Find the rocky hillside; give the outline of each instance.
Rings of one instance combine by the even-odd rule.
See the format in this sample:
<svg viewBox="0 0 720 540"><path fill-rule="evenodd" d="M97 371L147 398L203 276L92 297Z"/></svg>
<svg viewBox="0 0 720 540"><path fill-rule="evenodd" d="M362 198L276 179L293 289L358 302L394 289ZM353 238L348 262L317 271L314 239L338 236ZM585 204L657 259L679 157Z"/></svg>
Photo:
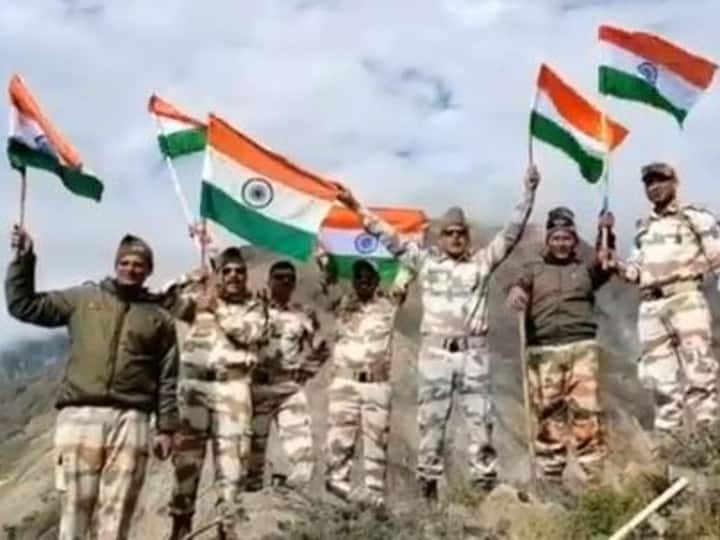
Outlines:
<svg viewBox="0 0 720 540"><path fill-rule="evenodd" d="M58 372L56 368L5 385L0 400L0 529L7 538L53 538L53 525L57 518L57 501L52 489L51 428L54 414L51 403ZM645 462L649 457L646 437L641 426L647 426L650 415L648 395L636 382L634 367L637 350L634 334L635 292L614 281L600 295L601 338L605 348L602 373L602 398L606 408L610 434L611 458L610 477L615 476L630 461ZM537 255L542 233L531 227L522 243L502 266L494 279L491 298L493 367L493 387L498 413L495 441L502 459L502 476L507 483L522 486L528 479L527 445L521 390L517 318L504 307L504 289L514 279L521 262ZM417 291L413 290L401 313L393 366L394 399L391 428L389 485L391 502L396 509L406 508L417 496L413 479L417 431L415 418L417 329L420 313ZM318 532L323 518L317 517L314 530L294 533L292 523L305 516L319 516L318 507L304 499L279 495L272 490L247 497L249 522L242 526L243 538L361 538L348 529L341 533L330 526L339 518L330 516L326 533ZM498 503L503 510L466 511L462 520L470 527L458 536L425 535L407 527L394 530L372 526L377 538L395 537L402 538L540 538L536 533L523 537L513 522L529 512L515 498L513 503ZM133 539L164 538L168 531L164 507L167 502L171 482L168 464L154 462L151 467L133 533ZM321 494L326 402L324 390L328 381L324 370L309 386L314 416L314 433L318 459L312 493ZM451 482L443 488L447 500L473 500L474 495L466 489L461 468L466 440L463 429L452 431L450 460ZM302 268L298 294L300 300L311 302L316 277L315 268ZM496 521L505 515L511 526L505 536L484 536L481 515ZM251 278L256 285L263 282L270 259L263 254L252 254ZM203 488L197 524L211 520L212 491ZM284 467L283 457L273 454L273 467ZM447 513L437 519L452 525L453 517ZM477 232L476 237L481 243L487 235ZM461 420L454 410L454 426ZM44 352L37 356L44 363Z"/></svg>

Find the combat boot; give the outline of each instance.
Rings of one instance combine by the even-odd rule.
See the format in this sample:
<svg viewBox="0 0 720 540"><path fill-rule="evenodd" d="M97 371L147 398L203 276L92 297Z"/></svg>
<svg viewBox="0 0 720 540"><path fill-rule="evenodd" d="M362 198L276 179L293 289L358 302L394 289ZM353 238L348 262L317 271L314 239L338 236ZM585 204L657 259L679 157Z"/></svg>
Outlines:
<svg viewBox="0 0 720 540"><path fill-rule="evenodd" d="M172 515L172 527L169 540L182 540L192 532L192 514L179 514L177 515Z"/></svg>
<svg viewBox="0 0 720 540"><path fill-rule="evenodd" d="M429 478L419 478L420 488L422 497L429 503L436 503L438 499L437 480Z"/></svg>

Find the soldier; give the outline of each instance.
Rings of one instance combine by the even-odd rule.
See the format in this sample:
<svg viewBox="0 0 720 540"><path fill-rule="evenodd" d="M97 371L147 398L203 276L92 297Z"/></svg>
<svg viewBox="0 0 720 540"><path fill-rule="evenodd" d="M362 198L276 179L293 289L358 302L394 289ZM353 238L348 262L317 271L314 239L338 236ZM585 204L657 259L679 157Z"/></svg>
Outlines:
<svg viewBox="0 0 720 540"><path fill-rule="evenodd" d="M252 438L247 487L248 492L262 489L267 444L271 423L275 420L278 430L278 435L292 467L289 477L274 471L273 478L274 482L294 488L305 488L311 479L314 459L310 412L306 395L302 387L303 383L315 375L328 356L327 345L320 337L318 320L314 312L291 301L296 283L296 268L290 261L279 261L270 266L268 282L268 311L271 328L269 345L262 350L259 366L252 373L252 397L253 403Z"/></svg>
<svg viewBox="0 0 720 540"><path fill-rule="evenodd" d="M175 332L172 320L154 301L143 285L153 269L153 255L149 246L139 238L127 234L120 243L115 260L115 277L67 289L45 292L35 291L35 257L31 237L16 225L12 234L12 246L17 252L9 266L5 286L8 311L17 319L46 327L67 326L70 336L70 350L57 401L58 414L55 433L56 477L61 494L60 540L99 538L111 540L127 539L138 496L144 480L148 455L149 417L155 412L157 432L152 444L155 455L165 460L171 452L172 434L177 427L176 383L178 363Z"/></svg>
<svg viewBox="0 0 720 540"><path fill-rule="evenodd" d="M327 256L321 253L318 262L325 275L323 286L328 309L336 318L332 351L332 378L328 392L328 427L326 443L326 488L341 499L379 506L384 505L384 498L391 397L390 373L392 342L397 312L404 299L410 275L406 270L400 270L390 291L386 292L378 288L380 279L376 265L370 260L357 260L353 266L353 291L342 296L336 287L334 277L329 274ZM351 492L350 480L351 467L358 431L362 438L364 465L364 487Z"/></svg>
<svg viewBox="0 0 720 540"><path fill-rule="evenodd" d="M589 265L578 254L578 241L573 212L562 206L549 211L546 227L546 245L539 260L526 262L519 278L510 290L509 303L513 308L525 313L528 364L530 393L538 424L535 442L537 464L548 486L559 487L566 464L568 437L576 448L579 463L590 482L599 481L607 452L598 394L598 365L599 347L596 339L597 325L594 319L594 291L607 282L611 274L602 267L607 256L600 251L600 234L597 242L598 250ZM600 227L612 227L612 214L602 214Z"/></svg>
<svg viewBox="0 0 720 540"><path fill-rule="evenodd" d="M469 227L463 211L458 207L452 207L441 217L439 246L427 249L417 242L405 239L388 225L361 206L349 192L342 193L337 199L363 215L366 231L377 236L390 252L419 277L422 291L423 318L421 324L422 341L419 356L418 421L420 432L417 473L424 497L432 501L437 500L437 480L442 476L444 467L442 454L447 421L454 394L459 398L467 421L471 424L469 456L471 480L482 489L490 489L496 481L496 453L490 442L492 424L489 385L490 370L487 343L487 301L490 276L519 240L529 217L540 176L532 165L526 173L524 198L516 207L511 222L483 249L471 254Z"/></svg>
<svg viewBox="0 0 720 540"><path fill-rule="evenodd" d="M241 510L240 499L247 473L247 462L250 446L251 396L250 391L251 371L257 363L260 349L265 345L268 335L268 319L264 302L255 299L247 289L247 272L245 260L239 248L231 247L221 252L214 262L214 281L194 299L185 297L175 289L174 310L192 325L181 347L181 362L178 392L181 424L176 440L176 451L173 458L174 482L170 510L173 521L171 540L179 540L190 532L197 494L207 443L211 443L215 472L214 479L218 494L217 504L224 518L218 532L221 538L235 538L233 525Z"/></svg>
<svg viewBox="0 0 720 540"><path fill-rule="evenodd" d="M679 202L677 193L678 179L675 169L665 163L651 163L642 168L642 174L646 195L653 207L649 216L638 222L634 251L626 262L616 261L613 265L621 277L639 286L641 297L638 321L638 331L643 351L638 366L639 379L653 389L655 404L654 424L659 452L682 426L684 409L691 413L697 423L705 426L717 420L718 410L717 380L718 364L711 352L711 315L702 288L703 273L717 271L720 258L720 230L714 216L704 208Z"/></svg>

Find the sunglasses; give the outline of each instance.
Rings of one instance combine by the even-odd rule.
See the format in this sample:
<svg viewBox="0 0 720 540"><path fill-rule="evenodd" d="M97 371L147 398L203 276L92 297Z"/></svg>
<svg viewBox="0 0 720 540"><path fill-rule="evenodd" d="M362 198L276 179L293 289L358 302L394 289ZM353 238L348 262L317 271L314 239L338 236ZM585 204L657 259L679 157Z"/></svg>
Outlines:
<svg viewBox="0 0 720 540"><path fill-rule="evenodd" d="M461 237L467 235L467 230L458 228L456 229L445 229L440 233L444 236L456 236Z"/></svg>
<svg viewBox="0 0 720 540"><path fill-rule="evenodd" d="M243 275L247 274L246 273L246 269L241 267L226 266L221 269L221 274L224 276L228 276L232 274Z"/></svg>
<svg viewBox="0 0 720 540"><path fill-rule="evenodd" d="M296 280L296 276L293 274L284 274L279 273L271 275L271 279L274 280L278 281L294 283Z"/></svg>

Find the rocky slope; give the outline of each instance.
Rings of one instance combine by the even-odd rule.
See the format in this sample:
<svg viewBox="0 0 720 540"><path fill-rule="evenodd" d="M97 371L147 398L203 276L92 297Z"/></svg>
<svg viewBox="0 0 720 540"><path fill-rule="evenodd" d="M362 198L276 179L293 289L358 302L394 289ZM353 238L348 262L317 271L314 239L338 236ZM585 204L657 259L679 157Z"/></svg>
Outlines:
<svg viewBox="0 0 720 540"><path fill-rule="evenodd" d="M51 368L45 372L3 385L0 396L0 532L8 538L53 538L53 525L57 518L57 500L52 488L51 428L54 415L51 405L58 368ZM650 416L648 395L636 382L634 367L637 350L634 334L635 292L614 281L600 293L599 306L602 341L605 347L601 388L609 426L611 453L610 475L617 474L630 460L642 462L648 459L648 445L642 427L647 426ZM498 413L495 441L502 458L502 474L506 482L522 486L527 480L528 468L516 317L504 307L504 290L514 277L521 262L536 255L541 235L539 229L531 228L520 245L498 271L492 288L491 309L493 328L490 338L493 352L493 387ZM401 313L393 366L394 398L391 427L389 485L391 503L401 509L416 497L413 472L418 434L415 419L415 357L417 349L417 324L421 315L417 291L413 291ZM288 524L318 509L305 499L278 495L273 490L247 497L249 521L242 526L243 538L292 538ZM169 464L154 462L150 469L133 531L133 538L163 538L168 530L164 510L170 487ZM327 375L323 371L309 386L314 416L314 433L318 460L311 492L321 494L323 463L322 453L325 421ZM450 446L451 485L445 488L449 498L463 489L462 461L466 440L463 429L453 429ZM312 301L315 268L303 268L297 295L301 301ZM256 253L252 258L251 280L262 284L270 258ZM199 523L211 521L213 493L205 487L201 492ZM527 512L516 502L504 505L503 515L512 522ZM273 453L272 458L277 467L284 467L282 457ZM462 425L457 411L453 411L453 426ZM483 537L467 531L458 537ZM304 538L333 538L316 534ZM483 241L487 235L476 233L477 240ZM525 538L514 533L506 538ZM494 519L499 518L496 511L490 511ZM198 538L213 538L211 534Z"/></svg>

